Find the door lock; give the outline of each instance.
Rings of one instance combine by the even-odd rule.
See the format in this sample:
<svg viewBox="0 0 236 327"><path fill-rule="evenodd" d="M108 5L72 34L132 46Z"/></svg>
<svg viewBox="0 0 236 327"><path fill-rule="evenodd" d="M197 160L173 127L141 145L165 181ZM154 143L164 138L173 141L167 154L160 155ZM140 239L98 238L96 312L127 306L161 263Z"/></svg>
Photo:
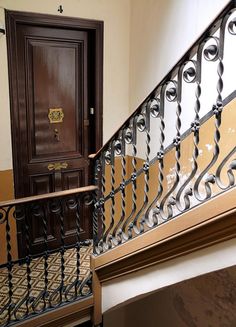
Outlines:
<svg viewBox="0 0 236 327"><path fill-rule="evenodd" d="M60 140L59 133L58 129L54 129L54 137L57 142L61 141Z"/></svg>
<svg viewBox="0 0 236 327"><path fill-rule="evenodd" d="M93 115L95 114L95 110L92 106L90 109L90 114Z"/></svg>

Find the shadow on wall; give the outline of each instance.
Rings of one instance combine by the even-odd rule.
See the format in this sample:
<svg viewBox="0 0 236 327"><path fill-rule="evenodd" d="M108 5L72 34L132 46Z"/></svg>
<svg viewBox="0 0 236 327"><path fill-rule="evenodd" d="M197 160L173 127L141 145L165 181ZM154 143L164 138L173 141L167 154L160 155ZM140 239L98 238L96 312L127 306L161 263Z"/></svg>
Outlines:
<svg viewBox="0 0 236 327"><path fill-rule="evenodd" d="M136 301L108 312L104 316L104 327L141 327L145 326L152 327L222 327L236 327L236 313L235 309L236 303L236 266L218 271L188 280L166 288L160 291L156 292Z"/></svg>

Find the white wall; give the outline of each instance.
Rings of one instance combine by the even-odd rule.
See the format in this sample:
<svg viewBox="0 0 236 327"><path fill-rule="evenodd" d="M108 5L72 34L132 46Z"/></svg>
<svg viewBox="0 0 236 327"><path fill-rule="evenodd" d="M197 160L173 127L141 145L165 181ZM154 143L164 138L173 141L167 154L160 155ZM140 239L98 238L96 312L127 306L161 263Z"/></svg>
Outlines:
<svg viewBox="0 0 236 327"><path fill-rule="evenodd" d="M177 62L186 51L203 31L217 15L220 11L229 1L227 0L161 0L131 0L130 43L130 107L132 112L135 109L166 74Z"/></svg>
<svg viewBox="0 0 236 327"><path fill-rule="evenodd" d="M57 10L59 5L62 5L64 9L63 16L67 16L104 20L104 115L103 120L104 142L108 139L127 117L129 109L129 51L130 41L129 37L130 17L130 0L63 0L59 1L55 0L43 0L39 1L25 0L0 0L0 23L4 21L4 9L53 14L54 15L60 15ZM8 81L6 50L6 36L0 36L0 63L1 67L0 78L0 149L1 156L0 161L0 170L12 169L11 152L10 127Z"/></svg>
<svg viewBox="0 0 236 327"><path fill-rule="evenodd" d="M208 26L228 2L227 0L158 0L131 0L130 55L130 110L132 113L146 97L158 84ZM218 77L217 74L217 68L218 62L208 62L203 59L202 70L202 87L200 116L202 116L212 109L212 105L216 103L217 93L216 85ZM228 95L235 89L234 74L232 68L235 63L236 45L236 37L226 33L226 49L225 58L229 65L225 64L223 97ZM190 84L183 82L183 96L181 104L182 108L181 118L182 122L181 133L187 130L194 119L194 112L196 83ZM170 103L166 100L165 105L165 147L171 143L176 134L176 102ZM159 148L158 141L160 136L158 132L159 128L159 123L158 119L152 119L151 134L151 158L156 155ZM145 132L142 136L138 132L138 156L145 159Z"/></svg>
<svg viewBox="0 0 236 327"><path fill-rule="evenodd" d="M117 307L104 314L103 319L103 327L141 327L145 326L152 327L184 327L235 326L236 316L235 304L236 300L236 292L230 290L235 290L236 270L236 266L231 267L207 274L170 286L158 291L147 294L131 302Z"/></svg>
<svg viewBox="0 0 236 327"><path fill-rule="evenodd" d="M104 313L110 309L120 304L133 298L134 299L139 296L185 280L227 267L236 265L236 258L235 254L236 248L236 239L234 239L229 241L221 243L185 256L180 257L161 264L132 273L126 276L121 277L109 282L105 283L102 288L102 312Z"/></svg>

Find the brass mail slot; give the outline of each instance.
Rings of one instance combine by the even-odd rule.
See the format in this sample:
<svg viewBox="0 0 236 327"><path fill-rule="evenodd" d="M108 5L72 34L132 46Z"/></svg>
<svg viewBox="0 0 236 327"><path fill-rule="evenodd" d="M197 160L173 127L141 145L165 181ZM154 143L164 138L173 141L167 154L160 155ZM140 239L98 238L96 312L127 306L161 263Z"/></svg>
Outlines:
<svg viewBox="0 0 236 327"><path fill-rule="evenodd" d="M48 116L50 123L50 124L57 123L61 123L63 122L64 114L63 109L61 108L49 108Z"/></svg>
<svg viewBox="0 0 236 327"><path fill-rule="evenodd" d="M49 171L56 170L66 169L68 167L68 163L64 162L64 163L57 162L59 163L52 163L48 164L48 169Z"/></svg>

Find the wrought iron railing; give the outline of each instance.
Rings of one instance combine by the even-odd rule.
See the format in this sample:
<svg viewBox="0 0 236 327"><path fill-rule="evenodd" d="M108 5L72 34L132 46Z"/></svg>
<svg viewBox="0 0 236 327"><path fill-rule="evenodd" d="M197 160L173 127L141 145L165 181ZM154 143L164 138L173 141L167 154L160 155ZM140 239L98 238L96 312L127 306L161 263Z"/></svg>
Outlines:
<svg viewBox="0 0 236 327"><path fill-rule="evenodd" d="M234 171L236 167L235 153L236 149L235 133L236 129L235 110L232 106L236 86L235 79L236 28L235 1L231 1L218 17L135 111L105 145L94 157L95 169L95 180L100 189L97 195L94 216L94 254L100 254L170 220L193 207L202 203L235 185Z"/></svg>
<svg viewBox="0 0 236 327"><path fill-rule="evenodd" d="M96 187L90 186L82 188L15 200L0 203L0 235L6 239L1 239L0 292L0 326L8 326L66 304L91 295L91 277L89 259L91 251L91 240L81 242L80 237L81 229L80 216L84 206L92 206L93 198ZM41 253L34 254L32 250L32 240L31 229L34 223L37 219L37 225L42 231L43 244ZM23 242L25 253L24 257L19 258L14 248L16 244L16 228L17 221L24 225L24 233ZM49 242L53 236L48 232L52 219L59 227L59 244L56 249L50 249ZM71 222L75 227L75 234L74 243L67 245L64 225L69 214ZM7 247L3 254L3 246L4 242Z"/></svg>

